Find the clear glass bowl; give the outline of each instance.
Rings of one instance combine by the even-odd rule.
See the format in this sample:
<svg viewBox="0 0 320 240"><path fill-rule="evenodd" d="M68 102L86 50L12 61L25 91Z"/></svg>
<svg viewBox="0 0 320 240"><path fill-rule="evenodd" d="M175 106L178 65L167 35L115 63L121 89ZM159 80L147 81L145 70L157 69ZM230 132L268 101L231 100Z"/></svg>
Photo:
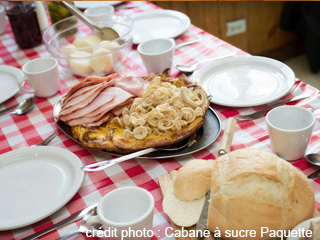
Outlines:
<svg viewBox="0 0 320 240"><path fill-rule="evenodd" d="M59 61L60 65L67 68L75 75L84 77L92 75L102 76L119 70L132 47L132 28L133 22L131 18L127 16L120 16L114 15L112 23L108 22L103 22L95 23L99 26L108 26L116 30L120 37L112 41L96 43L93 46L79 47L72 46L73 42L77 39L95 34L89 27L80 20L73 16L59 21L48 28L44 33L43 38L47 49L50 54Z"/></svg>

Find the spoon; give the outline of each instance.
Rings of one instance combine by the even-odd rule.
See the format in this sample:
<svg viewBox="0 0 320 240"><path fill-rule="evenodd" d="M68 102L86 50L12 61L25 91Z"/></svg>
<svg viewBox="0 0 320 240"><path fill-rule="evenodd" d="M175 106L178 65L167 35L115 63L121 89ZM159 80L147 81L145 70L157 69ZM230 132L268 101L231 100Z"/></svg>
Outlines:
<svg viewBox="0 0 320 240"><path fill-rule="evenodd" d="M310 163L317 166L320 166L320 154L314 153L312 154L307 154L305 157L306 160ZM309 176L307 177L311 179L320 177L320 170L317 170L317 171L309 175Z"/></svg>
<svg viewBox="0 0 320 240"><path fill-rule="evenodd" d="M207 62L214 61L226 58L235 56L236 55L234 52L232 53L218 57L210 59L207 59L199 62L192 65L188 65L178 64L174 66L180 71L186 73L192 73L196 70L199 65L204 63Z"/></svg>
<svg viewBox="0 0 320 240"><path fill-rule="evenodd" d="M10 114L22 115L30 111L33 107L35 103L35 98L28 98L26 99L25 99L17 105L7 108L9 109L5 109L1 111L0 112L0 116L1 116L12 110L15 110L9 113Z"/></svg>
<svg viewBox="0 0 320 240"><path fill-rule="evenodd" d="M109 27L99 27L81 12L78 8L71 4L70 4L66 1L61 1L60 4L64 6L66 8L72 13L80 19L87 25L103 40L109 40L109 41L117 39L120 37L118 33L113 29Z"/></svg>
<svg viewBox="0 0 320 240"><path fill-rule="evenodd" d="M81 168L83 171L92 172L99 171L114 165L131 159L137 157L153 152L161 150L164 151L176 151L184 148L187 147L191 140L191 137L189 137L185 139L175 144L174 144L167 148L149 148L139 151L120 157L115 159L103 161L97 163L91 164L84 166Z"/></svg>
<svg viewBox="0 0 320 240"><path fill-rule="evenodd" d="M87 222L88 219L92 216L98 215L97 214L97 207L95 207L92 209L84 216L82 221L81 222L78 230L70 233L68 233L57 239L58 240L65 240L73 237L82 233L86 233L88 231L88 227L86 226ZM101 224L96 224L94 227L97 229L99 229L101 226Z"/></svg>

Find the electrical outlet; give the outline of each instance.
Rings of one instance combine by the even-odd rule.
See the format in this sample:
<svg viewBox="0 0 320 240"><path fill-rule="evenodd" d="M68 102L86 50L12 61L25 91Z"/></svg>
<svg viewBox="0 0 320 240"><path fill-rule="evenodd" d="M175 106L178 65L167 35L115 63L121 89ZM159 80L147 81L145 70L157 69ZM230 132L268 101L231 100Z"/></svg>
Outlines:
<svg viewBox="0 0 320 240"><path fill-rule="evenodd" d="M244 18L245 19L234 20L236 21L227 22L227 29L226 36L228 37L240 34L246 32L246 19Z"/></svg>

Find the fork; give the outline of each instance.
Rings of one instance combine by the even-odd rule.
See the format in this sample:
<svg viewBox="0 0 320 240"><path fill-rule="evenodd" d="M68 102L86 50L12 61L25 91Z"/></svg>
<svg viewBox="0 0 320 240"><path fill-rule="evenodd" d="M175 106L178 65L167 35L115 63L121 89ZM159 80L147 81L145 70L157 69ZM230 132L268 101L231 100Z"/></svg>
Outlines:
<svg viewBox="0 0 320 240"><path fill-rule="evenodd" d="M295 97L294 98L283 101L276 102L267 108L253 113L252 114L236 116L235 118L239 121L255 120L260 118L264 116L265 113L269 110L275 107L283 105L289 103L305 99L310 97L310 96L306 94L302 94Z"/></svg>
<svg viewBox="0 0 320 240"><path fill-rule="evenodd" d="M54 132L49 136L41 142L37 144L31 146L31 147L40 146L47 146L58 134L56 131Z"/></svg>

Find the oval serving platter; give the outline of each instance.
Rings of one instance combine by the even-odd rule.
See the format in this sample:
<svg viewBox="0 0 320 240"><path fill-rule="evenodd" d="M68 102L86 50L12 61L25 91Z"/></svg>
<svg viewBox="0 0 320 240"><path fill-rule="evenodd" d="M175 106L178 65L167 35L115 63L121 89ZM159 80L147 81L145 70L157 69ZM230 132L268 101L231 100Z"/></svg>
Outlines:
<svg viewBox="0 0 320 240"><path fill-rule="evenodd" d="M166 151L158 151L150 154L146 156L136 157L142 159L161 159L173 157L179 157L194 153L199 151L207 147L213 143L217 139L220 134L221 130L221 124L220 119L216 112L210 107L209 107L206 115L205 122L202 129L198 130L198 132L203 130L203 134L201 138L196 141L191 147L187 147L183 149L176 151L172 152ZM57 122L57 117L61 109L61 104L63 97L55 104L53 111L53 116L56 123L60 130L64 132L69 138L78 143L84 147L78 140L73 137L70 126L61 121ZM117 156L123 156L122 154L100 150L96 150L98 151ZM86 148L92 150L94 149Z"/></svg>

